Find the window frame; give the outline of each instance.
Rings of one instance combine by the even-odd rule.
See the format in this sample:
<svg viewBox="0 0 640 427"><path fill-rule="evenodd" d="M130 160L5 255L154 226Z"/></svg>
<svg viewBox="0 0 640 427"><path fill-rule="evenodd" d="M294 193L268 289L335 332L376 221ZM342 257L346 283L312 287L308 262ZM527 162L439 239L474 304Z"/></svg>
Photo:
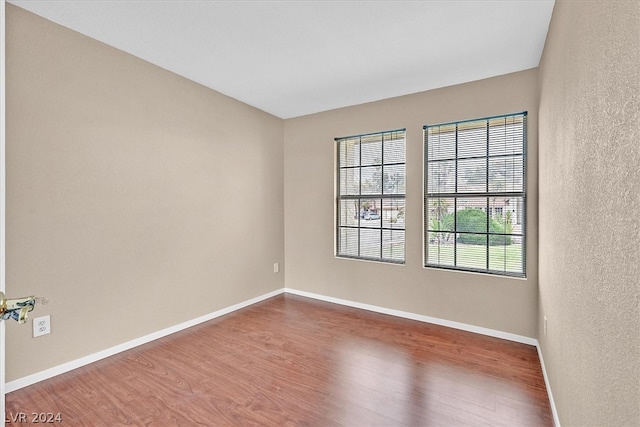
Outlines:
<svg viewBox="0 0 640 427"><path fill-rule="evenodd" d="M527 235L527 145L528 132L527 121L528 111L521 112L427 125L423 126L423 186L423 267L494 275L521 278L527 278L527 259L526 255ZM469 191L465 192L458 191L458 160L469 160L470 157L459 156L459 134L458 125L485 121L487 130L486 147L484 156L473 156L474 159L484 159L488 167L490 158L503 157L508 158L507 154L491 156L489 147L490 143L489 133L491 120L513 118L522 116L522 191L489 191L489 169L486 170L486 187L484 192ZM457 219L458 211L458 200L466 202L465 198L486 198L486 207L484 211L487 217L487 226L484 232L473 232L473 234L486 236L485 268L477 268L457 265L457 249L459 232ZM429 192L429 162L446 162L442 159L430 161L429 155L428 133L431 128L456 125L455 136L455 156L451 159L454 163L455 172L454 183L456 189L452 192ZM429 262L430 232L443 232L443 229L433 230L430 227L429 203L431 199L454 199L452 233L454 237L453 250L453 265ZM490 242L491 236L507 236L521 238L521 271L508 271L505 264L505 270L490 269ZM516 198L516 215L514 224L521 229L521 233L500 233L492 232L490 226L492 206L489 199L493 197L505 197Z"/></svg>
<svg viewBox="0 0 640 427"><path fill-rule="evenodd" d="M336 153L336 171L335 175L336 181L336 202L335 211L336 215L335 228L336 232L335 237L334 253L336 258L352 259L386 263L398 265L404 265L406 261L406 220L403 227L385 227L383 219L384 212L383 208L385 201L402 200L404 204L403 216L406 212L406 128L396 129L334 138ZM379 166L385 171L383 167L403 165L404 169L404 193L385 193L384 178L384 171L381 174L381 193L362 193L362 169L373 165L362 165L362 150L359 150L358 166L341 166L341 142L357 139L370 138L380 135L382 158ZM383 241L384 231L404 232L402 259L384 258ZM384 147L385 135L394 135L402 132L403 148L403 162L384 163ZM369 230L380 230L380 257L362 256L360 248L361 242L360 233L362 229ZM365 227L361 224L363 219L360 212L361 201L380 199L380 227ZM358 229L358 255L353 255L341 253L341 231L344 228ZM360 173L358 181L359 189L358 194L341 194L341 170L358 169ZM341 225L341 201L358 201L358 208L356 213L358 220L358 226ZM397 140L397 137L390 140Z"/></svg>

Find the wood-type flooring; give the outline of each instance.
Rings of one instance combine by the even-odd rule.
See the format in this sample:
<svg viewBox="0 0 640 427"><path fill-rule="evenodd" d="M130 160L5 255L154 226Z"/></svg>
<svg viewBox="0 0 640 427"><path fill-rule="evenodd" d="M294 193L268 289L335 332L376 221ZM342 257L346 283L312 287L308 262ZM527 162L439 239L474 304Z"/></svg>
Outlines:
<svg viewBox="0 0 640 427"><path fill-rule="evenodd" d="M21 421L31 422L34 414L50 414L51 423L72 426L216 426L220 425L321 426L554 426L540 364L535 347L421 322L394 317L287 294L283 294L199 325L8 394L6 398L7 425L26 425L10 420L26 415Z"/></svg>

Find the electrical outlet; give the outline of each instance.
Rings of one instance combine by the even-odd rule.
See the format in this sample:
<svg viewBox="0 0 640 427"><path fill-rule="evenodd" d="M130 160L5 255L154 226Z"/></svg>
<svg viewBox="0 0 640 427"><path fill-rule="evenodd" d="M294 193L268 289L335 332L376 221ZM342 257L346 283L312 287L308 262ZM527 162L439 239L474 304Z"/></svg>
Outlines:
<svg viewBox="0 0 640 427"><path fill-rule="evenodd" d="M543 318L543 325L544 335L546 338L547 334L547 319L545 315Z"/></svg>
<svg viewBox="0 0 640 427"><path fill-rule="evenodd" d="M51 332L50 319L50 314L45 316L39 317L33 319L33 338L52 333Z"/></svg>
<svg viewBox="0 0 640 427"><path fill-rule="evenodd" d="M277 262L273 264L273 271L274 273L278 273L279 271L279 262L278 264Z"/></svg>

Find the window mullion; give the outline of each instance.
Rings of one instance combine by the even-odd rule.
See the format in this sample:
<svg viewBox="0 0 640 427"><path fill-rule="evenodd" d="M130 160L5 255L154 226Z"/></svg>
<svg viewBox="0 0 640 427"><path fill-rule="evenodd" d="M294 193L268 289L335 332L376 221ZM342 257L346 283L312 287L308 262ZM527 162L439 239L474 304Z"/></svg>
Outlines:
<svg viewBox="0 0 640 427"><path fill-rule="evenodd" d="M358 217L358 222L357 251L358 257L362 256L361 251L361 224L362 218L360 214L360 210L362 209L362 199L360 196L359 200L359 204L357 213ZM358 167L359 179L359 189L358 194L362 197L362 135L359 139L359 147L358 151L359 155L358 163L359 169Z"/></svg>
<svg viewBox="0 0 640 427"><path fill-rule="evenodd" d="M491 209L489 196L487 196L486 201L487 220L486 221L486 230L487 234L486 239L486 269L489 270L490 268L490 230L490 218L492 214ZM486 149L485 147L486 161L485 163L486 167L486 183L485 192L488 193L489 191L489 128L489 119L486 122Z"/></svg>
<svg viewBox="0 0 640 427"><path fill-rule="evenodd" d="M457 231L458 227L457 222L457 211L458 199L456 196L454 199L454 217L453 234L454 232L453 240L454 238L453 245L453 265L457 267Z"/></svg>
<svg viewBox="0 0 640 427"><path fill-rule="evenodd" d="M385 135L384 132L381 136L381 172L380 181L381 179L380 186L382 196L385 194L384 179L384 174L385 170L384 168L385 164L384 145ZM379 232L380 236L379 240L380 246L380 258L383 258L383 234L382 230L383 218L383 198L380 198L380 223Z"/></svg>
<svg viewBox="0 0 640 427"><path fill-rule="evenodd" d="M338 194L336 206L336 218L337 222L336 233L336 254L340 254L342 245L341 242L341 209L342 199L341 188L340 190L342 176L341 175L341 151L342 145L339 141L337 144L337 162L336 160L337 168L337 194Z"/></svg>
<svg viewBox="0 0 640 427"><path fill-rule="evenodd" d="M457 258L457 235L458 225L457 220L458 200L457 196L454 200L454 222L453 226L454 236L454 243L453 254L454 260L453 265L456 266L458 265ZM454 189L455 193L458 193L458 168L459 164L458 157L459 153L458 146L458 137L459 126L460 125L456 124L455 129L455 162L454 166L455 172L455 176Z"/></svg>

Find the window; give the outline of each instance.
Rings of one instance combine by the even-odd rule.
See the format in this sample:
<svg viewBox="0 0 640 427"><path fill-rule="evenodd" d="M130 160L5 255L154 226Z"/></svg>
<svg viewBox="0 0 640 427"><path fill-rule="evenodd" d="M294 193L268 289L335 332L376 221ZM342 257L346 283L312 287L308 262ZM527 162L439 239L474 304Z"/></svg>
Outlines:
<svg viewBox="0 0 640 427"><path fill-rule="evenodd" d="M526 273L525 267L526 159L526 112L517 114L466 121L424 126L425 160L425 201L424 205L425 231L425 266L524 277Z"/></svg>
<svg viewBox="0 0 640 427"><path fill-rule="evenodd" d="M337 168L337 217L336 256L397 263L404 263L405 257L405 129L341 138L336 138L338 163Z"/></svg>

